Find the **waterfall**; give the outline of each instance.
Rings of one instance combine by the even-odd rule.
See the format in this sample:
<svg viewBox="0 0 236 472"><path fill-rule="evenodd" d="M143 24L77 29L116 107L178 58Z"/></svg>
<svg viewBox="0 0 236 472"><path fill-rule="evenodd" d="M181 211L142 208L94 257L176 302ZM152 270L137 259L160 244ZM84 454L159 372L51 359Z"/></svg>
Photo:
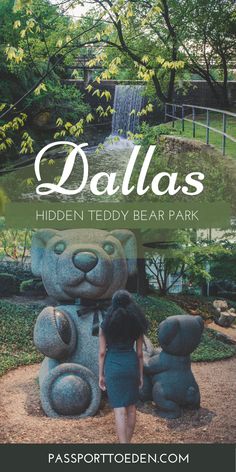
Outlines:
<svg viewBox="0 0 236 472"><path fill-rule="evenodd" d="M141 110L143 102L143 98L142 94L143 86L141 85L116 85L115 90L114 103L113 107L115 111L112 118L112 135L116 135L118 134L126 138L128 130L134 133L138 131L139 121L139 116L137 116L137 112ZM134 109L136 113L131 113Z"/></svg>

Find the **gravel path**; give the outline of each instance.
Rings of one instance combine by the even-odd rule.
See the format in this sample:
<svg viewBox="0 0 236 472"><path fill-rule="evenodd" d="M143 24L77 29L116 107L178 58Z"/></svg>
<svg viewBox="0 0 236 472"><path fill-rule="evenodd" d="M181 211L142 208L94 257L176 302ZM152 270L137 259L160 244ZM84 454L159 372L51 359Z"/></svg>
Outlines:
<svg viewBox="0 0 236 472"><path fill-rule="evenodd" d="M147 403L138 409L136 431L132 442L143 443L231 443L236 441L236 357L229 360L211 363L198 363L193 365L193 370L200 387L202 399L200 411L186 411L181 418L174 420L167 420L159 418L155 413L155 409L152 403ZM40 406L38 385L37 381L38 365L33 365L19 368L11 371L0 379L1 398L0 403L0 443L116 443L113 414L106 403L95 417L81 420L72 420L50 419L45 416Z"/></svg>

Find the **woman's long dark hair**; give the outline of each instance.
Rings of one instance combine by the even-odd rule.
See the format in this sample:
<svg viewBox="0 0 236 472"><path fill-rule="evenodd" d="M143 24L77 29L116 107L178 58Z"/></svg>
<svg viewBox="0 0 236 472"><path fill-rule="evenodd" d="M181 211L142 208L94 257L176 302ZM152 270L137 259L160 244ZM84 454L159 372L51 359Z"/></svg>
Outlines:
<svg viewBox="0 0 236 472"><path fill-rule="evenodd" d="M105 335L111 342L125 342L130 339L137 340L142 335L146 333L148 327L148 323L143 312L140 308L134 301L129 293L124 290L119 290L113 295L112 304L109 308L102 325L102 328Z"/></svg>

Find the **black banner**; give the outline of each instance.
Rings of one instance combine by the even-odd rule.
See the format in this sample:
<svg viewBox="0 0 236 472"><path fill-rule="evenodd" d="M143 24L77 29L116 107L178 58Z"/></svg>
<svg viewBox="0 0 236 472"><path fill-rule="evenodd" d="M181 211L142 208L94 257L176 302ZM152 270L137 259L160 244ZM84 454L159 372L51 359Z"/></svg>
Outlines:
<svg viewBox="0 0 236 472"><path fill-rule="evenodd" d="M134 471L193 472L197 471L202 472L212 471L213 472L235 472L235 446L231 444L143 444L122 445L116 444L105 444L101 445L95 444L4 444L0 445L1 463L2 470L14 470L15 468L25 471L31 471L40 467L41 471L72 470L91 471L95 470L98 472L109 469L113 471Z"/></svg>

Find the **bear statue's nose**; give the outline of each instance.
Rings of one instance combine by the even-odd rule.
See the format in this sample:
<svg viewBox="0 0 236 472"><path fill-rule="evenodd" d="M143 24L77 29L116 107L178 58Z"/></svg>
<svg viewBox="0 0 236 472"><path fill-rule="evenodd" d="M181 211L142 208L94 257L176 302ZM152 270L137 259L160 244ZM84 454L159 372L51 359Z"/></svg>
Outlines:
<svg viewBox="0 0 236 472"><path fill-rule="evenodd" d="M84 272L88 272L94 268L97 265L98 259L97 255L95 253L87 251L77 251L73 256L73 262L76 268L77 268Z"/></svg>

